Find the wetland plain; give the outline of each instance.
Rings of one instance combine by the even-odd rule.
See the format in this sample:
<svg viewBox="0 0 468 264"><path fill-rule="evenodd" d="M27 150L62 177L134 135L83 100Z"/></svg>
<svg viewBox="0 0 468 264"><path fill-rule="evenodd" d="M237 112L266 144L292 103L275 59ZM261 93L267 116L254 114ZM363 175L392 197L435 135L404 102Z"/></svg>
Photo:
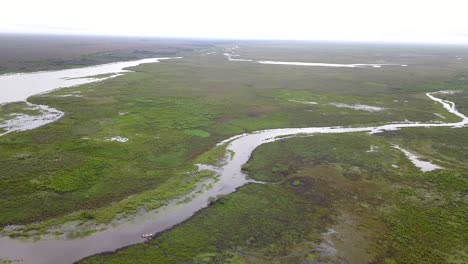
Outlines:
<svg viewBox="0 0 468 264"><path fill-rule="evenodd" d="M174 45L171 56L182 58L134 66L124 75L30 96L27 103L46 106L65 114L45 125L28 130L11 132L0 137L0 224L2 228L0 243L0 261L23 261L27 263L67 263L83 259L79 263L462 263L467 260L466 194L468 189L468 136L465 117L468 113L468 63L457 58L468 57L468 49L457 46L433 46L345 43L246 41L207 41L200 42L165 41ZM39 114L24 103L9 103L0 107L0 123L25 114ZM39 245L83 245L91 249L45 258L50 249ZM405 151L438 168L424 172L412 163ZM112 241L119 241L119 232L129 237L125 243L110 245L97 238L112 234ZM50 70L47 60L31 69ZM147 242L139 236L144 233L158 233ZM4 71L17 72L18 64L11 63ZM169 218L178 209L184 217ZM281 64L266 64L261 61L277 61ZM333 132L320 133L318 127Z"/></svg>

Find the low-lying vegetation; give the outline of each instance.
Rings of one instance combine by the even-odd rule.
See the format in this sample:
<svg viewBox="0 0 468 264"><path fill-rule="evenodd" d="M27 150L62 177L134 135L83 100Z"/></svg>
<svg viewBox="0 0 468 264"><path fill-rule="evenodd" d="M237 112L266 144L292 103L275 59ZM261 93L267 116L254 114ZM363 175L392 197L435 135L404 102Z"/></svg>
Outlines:
<svg viewBox="0 0 468 264"><path fill-rule="evenodd" d="M306 138L289 139L261 146L255 151L251 160L245 167L253 179L264 181L268 184L251 184L242 188L238 192L220 199L188 221L144 244L133 246L111 255L94 256L82 263L181 263L185 262L208 263L277 263L338 262L363 263L367 262L386 263L444 263L466 259L464 213L465 204L461 199L468 187L468 175L463 171L455 169L422 173L416 168L400 153L391 147L391 139L361 134L345 134L341 135L318 135ZM325 243L328 230L333 230L331 238ZM441 142L449 143L440 137Z"/></svg>
<svg viewBox="0 0 468 264"><path fill-rule="evenodd" d="M215 147L216 143L235 135L262 129L289 127L350 126L371 125L397 121L452 121L459 120L425 96L426 91L456 90L461 92L442 96L457 103L457 108L466 113L468 81L463 81L457 65L444 66L422 56L407 58L420 64L402 69L335 69L288 67L230 62L220 55L201 56L187 51L183 59L139 66L130 74L105 81L56 91L29 99L32 103L48 105L66 113L59 121L31 131L11 133L0 138L0 226L24 224L5 233L12 236L37 236L53 230L61 237L64 233L52 227L68 222L107 224L119 217L131 216L140 208L155 209L176 198L191 192L200 182L215 177L210 172L195 173L195 163L216 164L226 155L226 145ZM267 183L247 185L234 194L213 199L212 206L198 213L190 220L158 236L147 243L129 247L114 254L90 257L84 263L302 263L328 262L425 263L455 262L466 259L466 228L464 224L467 161L466 128L414 128L375 134L338 134L289 139L260 146L244 168L251 178ZM398 144L442 165L447 170L422 173L392 144ZM262 57L294 56L295 52L275 54L275 49L259 50L246 45L245 53ZM331 103L361 104L382 107L384 111L371 112L335 107ZM24 110L19 103L0 108L0 119L8 118L10 113ZM92 228L68 236L75 239L93 232ZM129 141L109 141L117 136ZM74 93L81 96L59 96Z"/></svg>

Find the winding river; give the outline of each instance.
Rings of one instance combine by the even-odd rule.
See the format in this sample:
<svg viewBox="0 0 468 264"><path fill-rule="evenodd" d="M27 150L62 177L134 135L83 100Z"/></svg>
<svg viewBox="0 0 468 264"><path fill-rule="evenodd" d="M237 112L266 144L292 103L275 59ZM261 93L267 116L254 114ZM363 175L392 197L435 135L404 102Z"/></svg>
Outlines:
<svg viewBox="0 0 468 264"><path fill-rule="evenodd" d="M12 132L30 130L56 121L62 117L64 113L56 109L43 105L37 105L27 102L27 98L31 96L49 92L53 90L63 88L101 81L119 76L125 73L132 72L124 68L132 67L147 63L155 63L161 60L176 59L181 57L165 57L163 58L153 58L131 61L111 63L73 69L27 73L5 74L0 76L0 106L10 103L17 102L26 102L26 109L37 111L38 115L32 115L17 113L12 114L11 119L0 121L0 127L3 131L3 134L0 129L0 137ZM77 94L63 95L66 96L81 96Z"/></svg>
<svg viewBox="0 0 468 264"><path fill-rule="evenodd" d="M227 145L227 151L235 153L220 167L215 169L220 179L209 188L185 204L174 201L168 205L153 211L135 217L130 221L111 227L104 231L96 233L82 239L68 240L57 239L34 241L27 241L5 237L0 237L0 259L20 260L24 263L46 264L63 263L70 263L91 255L113 250L145 241L140 236L144 233L157 233L168 229L188 219L198 211L208 206L212 197L229 194L233 192L238 188L252 181L242 172L242 165L248 161L253 151L260 145L282 139L302 135L333 133L354 133L363 132L372 134L380 132L405 128L424 127L463 127L468 125L468 117L456 110L455 103L436 97L437 92L426 94L429 99L439 103L449 112L459 117L462 121L450 123L395 123L378 126L358 127L316 127L271 129L258 131L251 133L238 135L219 143ZM200 165L201 169L213 169L206 166Z"/></svg>

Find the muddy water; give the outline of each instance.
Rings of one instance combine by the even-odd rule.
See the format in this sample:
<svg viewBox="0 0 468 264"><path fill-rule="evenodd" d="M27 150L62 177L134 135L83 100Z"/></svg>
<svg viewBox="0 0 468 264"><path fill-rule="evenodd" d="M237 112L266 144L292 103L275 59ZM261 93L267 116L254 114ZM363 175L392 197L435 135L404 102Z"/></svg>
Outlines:
<svg viewBox="0 0 468 264"><path fill-rule="evenodd" d="M50 91L60 88L69 87L103 80L110 77L100 78L85 78L87 77L106 74L118 74L130 71L124 69L146 63L153 63L172 58L150 58L140 60L123 62L119 62L100 65L81 68L55 71L11 74L0 75L0 105L6 103L21 101L26 101L27 98L33 95Z"/></svg>
<svg viewBox="0 0 468 264"><path fill-rule="evenodd" d="M56 121L61 118L64 114L63 112L45 105L37 105L26 102L28 110L35 110L39 112L39 115L17 114L12 114L10 119L0 123L0 128L6 132L0 133L1 137L2 136L15 131L20 131L31 130L36 128Z"/></svg>
<svg viewBox="0 0 468 264"><path fill-rule="evenodd" d="M176 201L155 211L136 217L130 221L89 236L82 239L70 240L44 240L35 242L12 239L6 237L0 238L0 258L25 261L22 263L45 263L49 264L60 263L69 263L91 255L120 248L129 245L145 241L140 236L144 233L157 233L168 229L188 219L196 212L208 206L210 198L231 193L241 186L250 182L247 177L242 171L242 165L248 161L252 152L260 145L282 139L294 136L324 133L353 133L358 132L377 133L387 130L393 130L410 127L460 127L468 125L468 118L457 110L452 102L439 99L433 93L426 95L431 99L442 104L448 111L460 117L462 121L453 123L411 123L393 124L371 127L324 127L290 128L264 130L236 136L222 142L228 144L227 150L233 152L234 156L227 159L222 166L216 169L219 175L219 179L211 189L207 190L189 202L181 204ZM201 167L206 169L210 167Z"/></svg>
<svg viewBox="0 0 468 264"><path fill-rule="evenodd" d="M234 50L238 50L238 46L231 48L226 48L223 54L227 59L228 61L237 62L252 62L261 64L280 65L299 66L318 67L322 67L345 68L380 68L383 66L397 66L406 67L409 65L387 64L376 63L366 64L361 63L353 64L326 63L316 62L306 62L284 61L280 61L258 60L256 61L251 59L247 59L233 58L234 57L238 57L241 55L234 54Z"/></svg>
<svg viewBox="0 0 468 264"><path fill-rule="evenodd" d="M262 64L282 65L301 66L322 67L329 67L350 68L380 68L383 66L390 66L390 65L394 66L396 64L341 64L325 63L321 63L299 62L294 62L274 61L265 61L261 60L256 62Z"/></svg>
<svg viewBox="0 0 468 264"><path fill-rule="evenodd" d="M172 58L151 58L133 61L112 63L81 68L55 71L24 73L0 75L0 107L4 104L22 101L26 101L29 96L49 92L56 89L75 86L93 82L101 81L121 75L126 72L131 72L124 69L146 63L153 63ZM36 116L26 115L15 115L10 119L0 123L0 128L4 132L0 132L0 136L16 131L21 131L34 129L52 122L55 122L63 116L63 112L43 105L35 105L27 102L29 108L40 110L41 114ZM103 74L113 74L109 76L100 78L91 78L90 76L102 75ZM80 96L72 94L68 96Z"/></svg>
<svg viewBox="0 0 468 264"><path fill-rule="evenodd" d="M440 169L444 169L440 166L432 163L433 162L421 160L421 157L405 149L404 149L397 145L393 145L394 148L400 150L413 164L415 166L421 170L423 172L431 171L433 170Z"/></svg>

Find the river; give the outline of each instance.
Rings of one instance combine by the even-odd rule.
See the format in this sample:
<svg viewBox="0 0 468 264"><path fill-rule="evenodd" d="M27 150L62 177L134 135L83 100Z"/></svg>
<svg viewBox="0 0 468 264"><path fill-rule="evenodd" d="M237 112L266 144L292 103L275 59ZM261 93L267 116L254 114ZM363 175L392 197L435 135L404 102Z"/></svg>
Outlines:
<svg viewBox="0 0 468 264"><path fill-rule="evenodd" d="M11 119L0 121L0 127L3 131L2 133L0 129L0 137L12 132L30 130L56 121L62 117L64 113L56 109L43 105L37 105L27 102L27 98L31 96L49 92L57 89L75 86L89 83L102 81L107 79L116 77L129 72L126 68L136 66L147 63L155 63L161 60L176 59L181 57L166 57L164 58L151 58L133 61L119 62L66 70L36 72L30 73L20 73L0 75L0 106L10 103L17 102L26 102L26 108L29 110L38 111L38 115L33 115L17 113L11 114ZM68 96L80 96L77 94L71 94Z"/></svg>
<svg viewBox="0 0 468 264"><path fill-rule="evenodd" d="M24 263L47 264L70 263L91 255L113 250L145 241L140 236L144 233L157 233L168 229L188 219L198 211L208 206L212 197L230 194L240 187L251 182L242 170L242 165L248 161L253 151L260 145L294 136L329 133L368 133L373 134L385 131L416 127L465 127L468 123L468 117L456 110L455 103L436 97L437 92L426 94L429 99L439 103L449 112L459 117L461 121L450 123L394 123L377 126L357 127L316 127L269 129L233 136L219 144L227 144L227 151L235 154L228 157L223 165L216 169L219 179L210 189L206 190L188 202L180 204L177 200L161 208L135 217L127 222L111 227L104 231L93 234L84 238L71 240L57 239L34 241L28 241L6 237L0 237L0 258L11 260L20 260ZM95 72L88 72L81 76L95 75ZM16 100L21 97L11 95L12 100Z"/></svg>

